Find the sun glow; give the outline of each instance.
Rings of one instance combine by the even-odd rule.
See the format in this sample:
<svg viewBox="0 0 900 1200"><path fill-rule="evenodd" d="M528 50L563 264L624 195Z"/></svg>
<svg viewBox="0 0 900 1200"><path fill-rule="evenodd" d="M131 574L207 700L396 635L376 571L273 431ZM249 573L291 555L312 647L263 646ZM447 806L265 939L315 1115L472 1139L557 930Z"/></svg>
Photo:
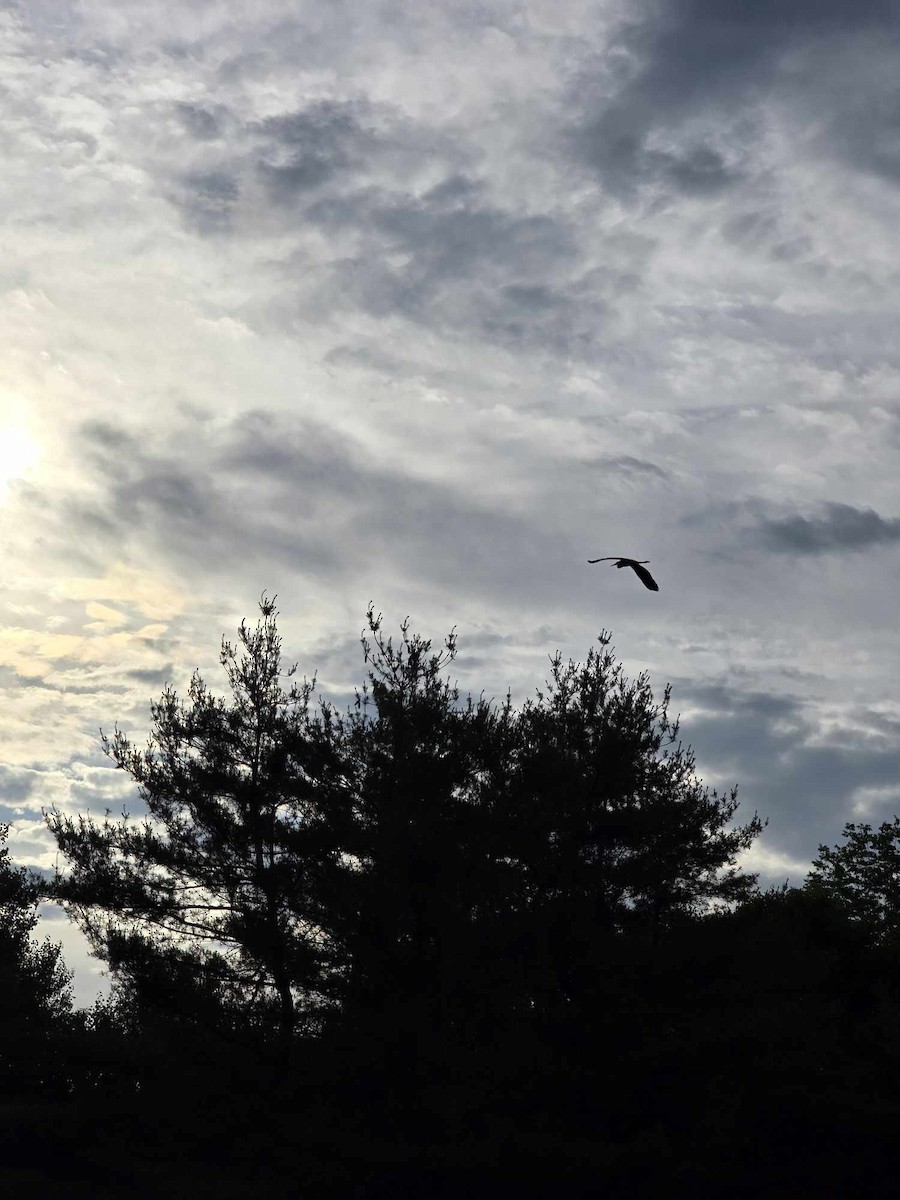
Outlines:
<svg viewBox="0 0 900 1200"><path fill-rule="evenodd" d="M21 426L0 424L0 498L5 492L8 484L14 479L24 476L41 458L41 446L37 439Z"/></svg>

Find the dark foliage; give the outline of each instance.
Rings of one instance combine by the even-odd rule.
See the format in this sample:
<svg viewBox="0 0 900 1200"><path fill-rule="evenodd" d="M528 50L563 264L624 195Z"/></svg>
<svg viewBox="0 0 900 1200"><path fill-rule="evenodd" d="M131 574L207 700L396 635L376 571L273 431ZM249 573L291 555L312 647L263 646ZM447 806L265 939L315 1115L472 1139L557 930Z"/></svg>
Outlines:
<svg viewBox="0 0 900 1200"><path fill-rule="evenodd" d="M705 789L669 715L669 690L655 702L646 677L628 681L604 639L582 664L553 659L547 685L521 708L461 696L445 675L456 651L453 634L438 651L403 625L395 643L371 610L364 640L367 679L347 713L313 700L314 683L290 684L271 602L263 599L261 622L221 650L232 697L219 700L196 675L184 701L169 688L153 708L154 732L140 751L117 729L106 750L137 783L149 815L141 820L48 818L70 867L52 889L81 923L114 976L113 994L86 1013L72 1013L51 969L24 1005L50 1031L56 1060L28 1109L21 1079L14 1116L20 1172L37 1157L59 1164L34 1181L63 1182L71 1195L356 1196L815 1196L887 1195L900 1109L900 951L893 931L896 828L848 827L848 846L821 854L807 888L762 894L736 861L762 829L758 818L736 826L737 797ZM16 979L28 980L32 948L11 957ZM24 876L9 884L19 905L35 896Z"/></svg>
<svg viewBox="0 0 900 1200"><path fill-rule="evenodd" d="M832 848L821 844L806 885L809 890L827 895L844 907L850 918L864 926L876 940L900 944L900 819L896 815L893 820L883 822L876 831L868 824L847 823L843 831L845 844Z"/></svg>
<svg viewBox="0 0 900 1200"><path fill-rule="evenodd" d="M60 946L48 940L38 944L31 936L37 921L37 905L41 889L39 880L10 864L6 844L8 826L0 824L0 1096L20 1095L43 1089L56 1075L54 1034L71 1012L70 976L62 963Z"/></svg>
<svg viewBox="0 0 900 1200"><path fill-rule="evenodd" d="M277 1031L282 1053L288 1048L297 1020L296 993L312 1004L329 962L313 918L317 906L310 885L321 850L314 790L329 764L320 761L309 711L312 684L282 688L281 646L271 606L263 603L263 619L253 631L243 623L238 633L242 653L225 640L220 655L232 692L231 704L211 695L202 679L194 674L186 703L169 687L152 709L154 729L146 749L136 748L119 729L103 742L108 755L137 782L149 816L136 822L126 812L119 821L74 820L54 810L47 820L71 868L57 883L56 894L77 917L94 948L151 1008L190 1010L198 1024Z"/></svg>

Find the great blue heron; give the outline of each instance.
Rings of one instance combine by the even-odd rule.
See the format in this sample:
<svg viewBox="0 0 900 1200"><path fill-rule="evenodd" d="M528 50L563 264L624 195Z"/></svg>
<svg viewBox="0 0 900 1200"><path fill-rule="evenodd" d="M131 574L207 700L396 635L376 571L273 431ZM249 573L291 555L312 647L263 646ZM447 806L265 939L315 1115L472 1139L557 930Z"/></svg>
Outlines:
<svg viewBox="0 0 900 1200"><path fill-rule="evenodd" d="M635 560L630 558L617 556L609 556L587 561L592 564L604 561L614 561L617 568L631 567L648 590L659 591L658 585L651 575L642 564L650 560Z"/></svg>

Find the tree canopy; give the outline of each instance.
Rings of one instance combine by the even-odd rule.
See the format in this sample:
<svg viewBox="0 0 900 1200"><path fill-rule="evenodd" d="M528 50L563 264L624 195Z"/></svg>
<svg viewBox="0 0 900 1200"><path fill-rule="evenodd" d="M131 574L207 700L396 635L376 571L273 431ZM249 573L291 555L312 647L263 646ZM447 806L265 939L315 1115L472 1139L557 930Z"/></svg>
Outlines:
<svg viewBox="0 0 900 1200"><path fill-rule="evenodd" d="M77 918L97 953L146 997L164 1003L168 992L182 1004L188 995L205 1021L218 1009L218 1019L275 1025L287 1037L296 1023L295 991L314 996L327 959L311 916L310 867L318 852L314 790L321 765L312 763L318 749L309 716L311 683L283 685L294 673L283 666L274 608L264 599L261 619L254 630L241 623L237 645L223 639L220 657L232 693L228 701L212 694L196 671L184 700L169 686L151 709L153 728L146 747L137 748L119 728L102 742L109 757L136 782L148 815L134 820L126 811L119 820L72 819L53 809L47 820L71 869L57 880L57 894Z"/></svg>
<svg viewBox="0 0 900 1200"><path fill-rule="evenodd" d="M820 845L807 880L807 888L826 894L844 906L852 919L860 923L878 940L900 943L900 817L895 816L893 820L883 822L876 830L868 823L847 823L843 828L844 844L833 847Z"/></svg>
<svg viewBox="0 0 900 1200"><path fill-rule="evenodd" d="M118 727L102 741L113 763L132 778L145 811L100 819L48 814L67 866L45 890L68 906L113 974L113 993L84 1014L72 1013L57 949L29 942L39 881L0 860L0 906L7 919L0 950L10 1034L0 1046L11 1096L44 1098L3 1110L25 1170L36 1145L47 1163L76 1163L85 1191L72 1191L71 1169L57 1168L69 1194L339 1196L506 1194L535 1198L639 1195L871 1195L896 1174L900 990L896 890L900 822L846 827L843 847L821 849L806 887L762 893L738 860L763 828L758 816L738 824L736 794L706 788L672 714L669 688L654 698L647 675L629 679L604 635L580 663L552 656L547 681L524 703L462 694L452 678L458 646L452 631L438 647L403 623L393 639L370 608L362 640L363 678L351 704L340 710L284 662L274 603L263 596L259 621L220 646L228 692L219 697L196 672L183 697L170 685L152 707L150 740L140 748Z"/></svg>
<svg viewBox="0 0 900 1200"><path fill-rule="evenodd" d="M735 858L760 832L759 818L735 827L737 800L704 788L669 712L669 690L655 703L646 675L630 682L605 640L581 664L552 658L549 683L521 707L463 696L445 675L457 652L452 632L439 652L404 623L396 643L370 608L362 647L367 678L346 713L313 698L314 681L291 682L295 668L284 666L275 605L264 597L257 627L240 626L237 646L223 640L221 659L232 694L216 697L196 672L184 700L169 686L151 709L153 728L147 747L138 749L119 728L103 742L108 754L137 784L148 815L96 821L52 812L48 821L69 864L56 889L112 969L157 1000L189 990L198 1012L276 1026L287 1038L299 1021L390 1008L408 1022L411 1006L441 1028L471 1024L473 1008L494 1018L568 1002L569 978L595 958L600 938L637 926L656 938L675 918L750 895L756 878L735 868Z"/></svg>

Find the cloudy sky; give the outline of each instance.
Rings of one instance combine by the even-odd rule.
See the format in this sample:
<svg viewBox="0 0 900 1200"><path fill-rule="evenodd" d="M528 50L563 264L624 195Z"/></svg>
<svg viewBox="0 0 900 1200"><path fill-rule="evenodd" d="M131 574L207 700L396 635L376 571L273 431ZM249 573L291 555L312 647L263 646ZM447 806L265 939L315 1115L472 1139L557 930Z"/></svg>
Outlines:
<svg viewBox="0 0 900 1200"><path fill-rule="evenodd" d="M900 806L900 678L895 614L900 540L900 19L894 0L458 0L296 0L143 2L4 0L0 4L0 322L4 351L0 364L0 811L17 861L50 868L56 856L40 808L115 809L132 793L99 752L98 728L118 724L142 741L150 702L168 680L182 688L197 665L218 689L217 647L264 590L277 593L287 652L332 695L344 695L361 676L358 639L367 603L437 639L457 625L461 686L522 698L545 679L549 652L581 657L605 628L631 674L647 669L659 692L667 681L706 782L739 786L744 812L770 818L750 863L769 881L800 881L820 842L836 843L846 819L887 820ZM96 992L98 970L59 918L44 927L63 941L83 999ZM633 574L585 561L603 553L649 558L661 592L645 591Z"/></svg>

